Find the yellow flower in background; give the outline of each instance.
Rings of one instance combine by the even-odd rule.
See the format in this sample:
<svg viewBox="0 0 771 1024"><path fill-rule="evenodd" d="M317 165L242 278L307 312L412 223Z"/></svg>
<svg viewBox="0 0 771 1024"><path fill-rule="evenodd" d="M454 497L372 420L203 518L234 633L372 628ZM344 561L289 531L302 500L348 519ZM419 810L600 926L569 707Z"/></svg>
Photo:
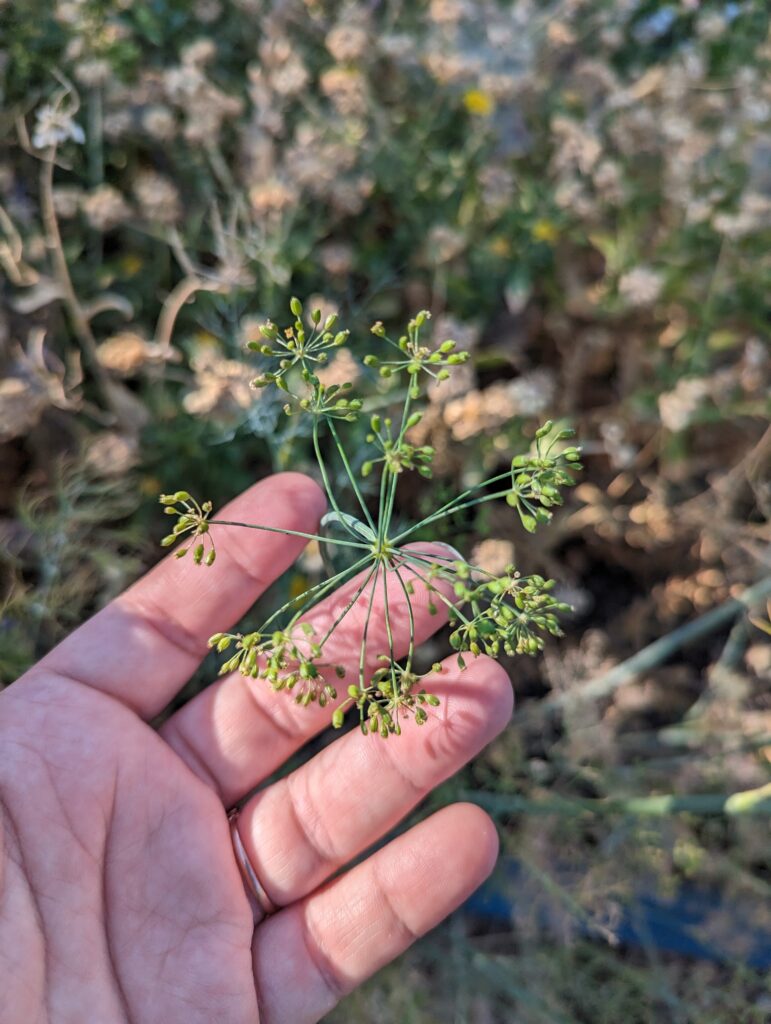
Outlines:
<svg viewBox="0 0 771 1024"><path fill-rule="evenodd" d="M202 347L219 347L219 340L215 335L208 331L203 329L199 329L192 335L197 346Z"/></svg>
<svg viewBox="0 0 771 1024"><path fill-rule="evenodd" d="M493 97L486 91L479 89L470 89L465 92L463 99L464 105L469 113L475 116L487 117L493 113L495 106Z"/></svg>
<svg viewBox="0 0 771 1024"><path fill-rule="evenodd" d="M308 577L300 573L296 573L291 576L289 591L290 600L297 598L306 592L310 584Z"/></svg>
<svg viewBox="0 0 771 1024"><path fill-rule="evenodd" d="M511 255L511 246L509 240L502 236L498 236L490 240L488 247L490 252L495 255L501 257L506 257Z"/></svg>
<svg viewBox="0 0 771 1024"><path fill-rule="evenodd" d="M534 224L531 230L532 237L537 241L552 243L558 238L559 232L555 224L547 219L539 219Z"/></svg>
<svg viewBox="0 0 771 1024"><path fill-rule="evenodd" d="M124 276L131 277L137 274L142 268L144 264L142 259L135 254L129 253L122 258L120 262L120 268Z"/></svg>
<svg viewBox="0 0 771 1024"><path fill-rule="evenodd" d="M156 497L162 488L162 481L153 476L144 476L140 479L139 486L140 493L144 496L149 496Z"/></svg>

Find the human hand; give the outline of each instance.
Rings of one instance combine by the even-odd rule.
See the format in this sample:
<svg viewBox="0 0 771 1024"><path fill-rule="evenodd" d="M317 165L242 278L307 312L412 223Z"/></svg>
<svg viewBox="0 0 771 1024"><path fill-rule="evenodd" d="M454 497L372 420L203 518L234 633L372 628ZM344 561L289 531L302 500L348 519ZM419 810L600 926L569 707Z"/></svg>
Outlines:
<svg viewBox="0 0 771 1024"><path fill-rule="evenodd" d="M237 673L215 682L169 718L158 732L147 724L168 704L206 653L205 635L229 628L302 550L301 538L247 531L220 533L217 566L203 573L186 560L167 559L63 642L0 697L0 1021L4 1024L130 1022L134 1024L301 1024L318 1021L347 993L453 910L489 874L498 852L495 830L487 816L473 805L448 806L339 876L335 873L381 837L431 790L483 747L507 722L512 707L510 682L496 662L480 656L460 674L452 658L432 689L445 699L422 728L407 728L398 740L367 739L357 730L342 736L302 767L247 799L236 822L246 855L277 912L256 924L237 865L227 814L328 722L328 710L298 707L287 695ZM223 515L306 532L314 531L325 506L322 494L309 478L289 472L260 482L231 503ZM335 635L336 657L355 677L364 609L356 605ZM425 640L445 619L428 614L428 597L416 583L413 601L417 639ZM325 623L353 592L351 582L310 612L309 620ZM406 647L408 634L394 589L395 646ZM382 626L376 603L370 631Z"/></svg>

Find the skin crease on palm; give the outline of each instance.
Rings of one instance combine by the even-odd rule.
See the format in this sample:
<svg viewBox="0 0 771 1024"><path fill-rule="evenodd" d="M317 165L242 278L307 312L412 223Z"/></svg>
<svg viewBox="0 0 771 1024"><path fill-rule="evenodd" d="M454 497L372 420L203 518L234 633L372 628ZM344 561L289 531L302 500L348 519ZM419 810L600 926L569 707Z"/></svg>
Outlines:
<svg viewBox="0 0 771 1024"><path fill-rule="evenodd" d="M222 529L217 536L219 559L211 570L169 557L0 694L0 1024L204 1024L303 1024L320 1020L347 993L450 913L491 871L497 854L497 837L490 819L470 804L445 808L343 872L430 791L488 743L510 718L511 683L497 664L481 656L461 673L451 658L434 689L444 700L428 722L386 742L351 731L278 783L259 790L260 783L328 722L329 709L302 708L257 680L224 676L166 720L159 732L147 724L165 708L205 654L208 633L231 627L261 593L301 553L302 539L250 530ZM313 532L325 507L322 492L305 476L286 472L258 483L223 510L227 518ZM226 810L245 799L238 824L246 852L278 911L256 927L233 853ZM358 603L335 636L335 658L353 669L365 610ZM415 583L416 633L424 641L444 620L429 614L427 595ZM312 611L310 619L324 622L345 604L354 582ZM404 650L408 639L407 615L396 615L396 645ZM383 625L377 610L370 627L376 649ZM389 597L398 612L399 592Z"/></svg>

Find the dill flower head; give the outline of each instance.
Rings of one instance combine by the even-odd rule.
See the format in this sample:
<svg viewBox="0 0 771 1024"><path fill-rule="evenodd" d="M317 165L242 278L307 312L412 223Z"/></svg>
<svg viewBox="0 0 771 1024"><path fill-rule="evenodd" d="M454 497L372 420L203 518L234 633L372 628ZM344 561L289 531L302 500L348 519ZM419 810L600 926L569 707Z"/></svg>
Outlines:
<svg viewBox="0 0 771 1024"><path fill-rule="evenodd" d="M417 406L433 382L447 380L470 359L454 340L429 331L430 312L420 311L396 340L379 320L371 327L370 348L360 364L349 346L349 330L339 330L337 310L323 311L318 300L307 310L299 299L291 298L292 323L283 329L269 320L255 328L253 321L241 323L247 349L259 360L259 374L251 383L259 389L276 387L285 399L284 414L301 422L296 432L309 436L330 506L317 534L217 520L210 502L200 502L184 490L160 496L165 514L177 520L162 545L180 545L174 555L211 566L216 557L212 532L237 525L295 535L309 542L302 567L319 581L291 589L287 602L250 633L214 633L208 644L224 657L221 673L237 672L291 695L298 705L331 706L332 726L340 729L350 709L365 735L398 736L407 721L423 726L441 701L428 687L441 665L419 673L414 660L416 642L414 596L420 586L429 615L444 607L451 629L449 639L460 669L465 669L464 654L536 654L543 648L545 635L560 635L558 616L569 607L551 593L555 583L536 575L524 577L514 568L514 548L505 538L478 543L471 564L455 554L422 552L404 541L439 521L495 499L513 511L522 527L531 533L550 520L580 467L580 450L565 443L573 434L548 422L536 431L530 451L514 457L504 471L474 483L410 526L394 514L399 481L411 473L430 479L436 452L420 425L442 414L439 405ZM185 398L189 412L211 409L224 391L243 384L230 360L219 361L210 354L194 364L200 386ZM355 606L365 616L355 677L340 694L338 684L351 671L336 663L331 637ZM377 399L385 408L368 416L369 430L350 452L343 443L347 427L361 418L364 400L351 397L354 380L366 378L366 370L375 371L382 382ZM356 586L352 598L331 613L331 624L319 630L305 615L340 584ZM405 657L396 654L391 593L403 598L410 634ZM331 441L348 486L333 486L324 440ZM381 587L383 626L375 642L369 627ZM353 512L344 510L345 491L355 500ZM220 382L203 381L219 372ZM467 328L468 341L475 341L473 329Z"/></svg>

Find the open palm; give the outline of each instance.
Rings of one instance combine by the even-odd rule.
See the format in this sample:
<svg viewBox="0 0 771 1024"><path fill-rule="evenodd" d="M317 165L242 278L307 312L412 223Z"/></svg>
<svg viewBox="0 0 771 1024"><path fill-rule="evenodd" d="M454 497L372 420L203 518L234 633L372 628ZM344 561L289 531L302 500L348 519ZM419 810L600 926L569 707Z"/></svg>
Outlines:
<svg viewBox="0 0 771 1024"><path fill-rule="evenodd" d="M286 695L238 674L222 678L170 717L159 731L147 724L167 705L203 657L208 633L229 628L299 553L303 541L282 535L224 529L218 536L218 562L208 571L170 557L75 633L0 696L0 1015L1 1024L110 1024L123 1021L165 1024L300 1024L318 1021L339 999L457 906L490 871L498 849L493 825L478 808L459 804L437 813L342 874L338 871L379 839L431 789L477 752L507 722L511 708L510 684L497 664L480 657L459 674L452 660L433 688L444 699L428 723L386 743L350 732L276 784L257 787L328 720L328 709L298 708ZM313 532L324 509L324 497L310 479L288 472L255 485L225 510L226 518ZM226 811L244 800L238 827L250 862L278 911L256 926L236 863ZM334 658L355 673L364 610L356 605L335 637ZM429 614L427 595L415 586L416 634L423 640L442 622ZM350 583L314 610L309 618L326 623L354 592ZM395 644L406 648L409 633L394 589ZM369 626L377 648L377 613Z"/></svg>

